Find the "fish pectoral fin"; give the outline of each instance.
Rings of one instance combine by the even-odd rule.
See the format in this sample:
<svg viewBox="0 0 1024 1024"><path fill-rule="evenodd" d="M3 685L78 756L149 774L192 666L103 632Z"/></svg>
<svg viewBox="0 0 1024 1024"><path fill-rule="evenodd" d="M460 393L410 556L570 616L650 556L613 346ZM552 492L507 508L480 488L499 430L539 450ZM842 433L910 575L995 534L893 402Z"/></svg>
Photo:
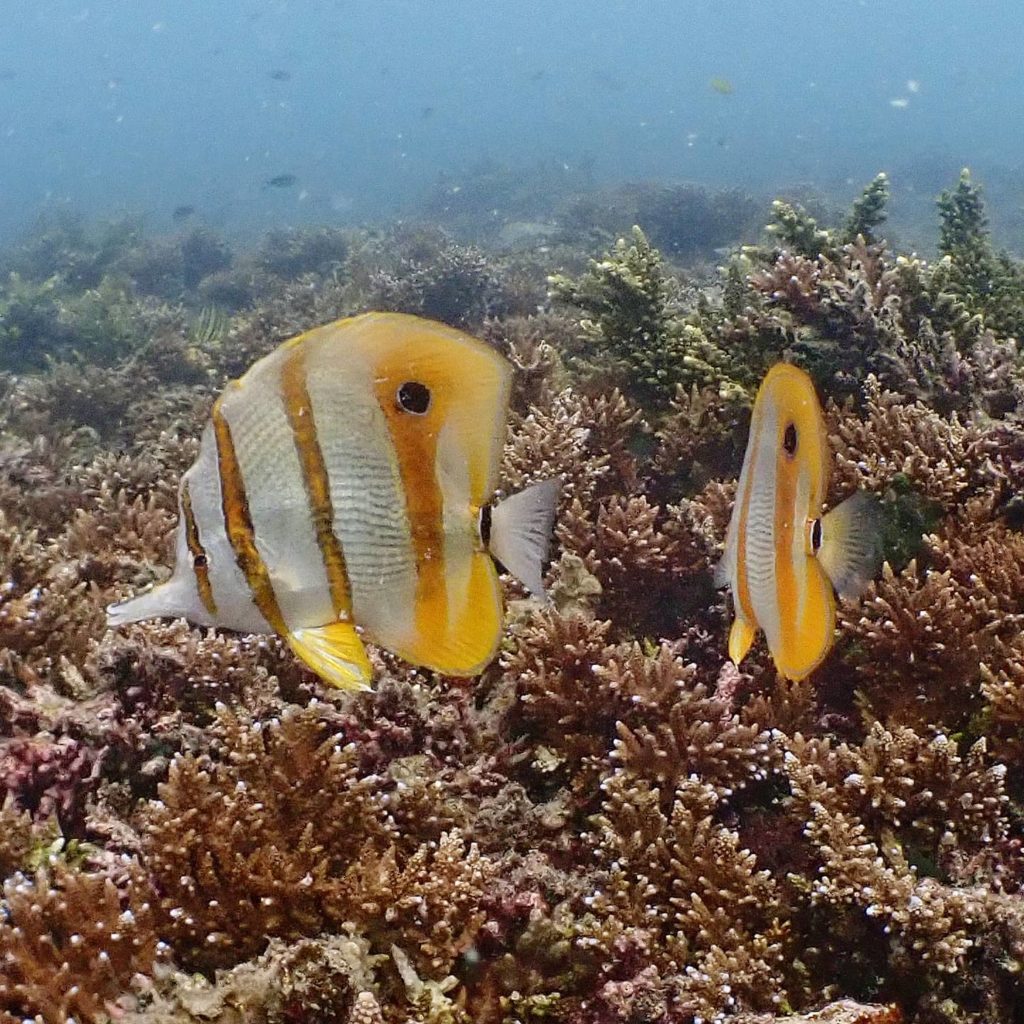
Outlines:
<svg viewBox="0 0 1024 1024"><path fill-rule="evenodd" d="M542 578L543 564L547 557L551 534L562 484L561 478L552 478L532 485L497 504L492 511L489 550L495 559L536 597L547 600Z"/></svg>
<svg viewBox="0 0 1024 1024"><path fill-rule="evenodd" d="M734 620L730 631L728 648L730 659L738 666L748 652L756 635L756 628L738 616Z"/></svg>
<svg viewBox="0 0 1024 1024"><path fill-rule="evenodd" d="M864 491L858 491L824 516L821 522L821 545L817 553L818 560L840 598L851 599L860 596L879 569L881 558L881 513L878 498Z"/></svg>
<svg viewBox="0 0 1024 1024"><path fill-rule="evenodd" d="M368 689L372 678L372 669L362 641L352 624L348 622L336 622L320 627L296 630L286 636L289 645L299 658L327 683L338 688L354 690Z"/></svg>

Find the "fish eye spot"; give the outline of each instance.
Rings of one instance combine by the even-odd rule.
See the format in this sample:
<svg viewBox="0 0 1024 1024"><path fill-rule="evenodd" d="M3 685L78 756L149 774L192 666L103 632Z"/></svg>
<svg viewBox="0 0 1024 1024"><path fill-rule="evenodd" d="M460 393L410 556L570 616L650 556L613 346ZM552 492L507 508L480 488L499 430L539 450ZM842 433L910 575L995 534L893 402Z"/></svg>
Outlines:
<svg viewBox="0 0 1024 1024"><path fill-rule="evenodd" d="M796 453L797 447L797 433L795 425L790 422L785 429L783 440L783 448L787 455L792 457Z"/></svg>
<svg viewBox="0 0 1024 1024"><path fill-rule="evenodd" d="M206 568L208 563L207 557L205 554L200 553L193 556L193 566L196 568Z"/></svg>
<svg viewBox="0 0 1024 1024"><path fill-rule="evenodd" d="M814 552L819 551L822 543L822 533L821 518L814 520L811 531L811 545Z"/></svg>
<svg viewBox="0 0 1024 1024"><path fill-rule="evenodd" d="M428 411L431 400L431 393L427 385L414 381L408 381L399 386L396 397L398 407L404 411L416 415L423 415Z"/></svg>

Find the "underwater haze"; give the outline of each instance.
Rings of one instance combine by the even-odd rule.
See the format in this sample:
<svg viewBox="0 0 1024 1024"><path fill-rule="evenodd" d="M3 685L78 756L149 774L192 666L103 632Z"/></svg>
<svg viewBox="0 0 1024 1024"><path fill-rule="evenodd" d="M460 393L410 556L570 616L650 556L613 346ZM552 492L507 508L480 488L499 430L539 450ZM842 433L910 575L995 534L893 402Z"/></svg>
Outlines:
<svg viewBox="0 0 1024 1024"><path fill-rule="evenodd" d="M797 182L844 189L886 169L896 192L936 194L968 162L978 175L1013 176L1024 163L1022 53L1024 21L1014 0L968 5L955 0L808 4L796 1L502 2L341 0L297 2L52 0L32 5L7 1L0 45L0 234L10 236L40 211L64 206L93 215L144 214L157 225L179 207L192 205L208 223L235 230L314 221L348 221L395 210L445 175L453 179L484 160L520 168L548 161L603 182L637 178L740 185L760 191Z"/></svg>

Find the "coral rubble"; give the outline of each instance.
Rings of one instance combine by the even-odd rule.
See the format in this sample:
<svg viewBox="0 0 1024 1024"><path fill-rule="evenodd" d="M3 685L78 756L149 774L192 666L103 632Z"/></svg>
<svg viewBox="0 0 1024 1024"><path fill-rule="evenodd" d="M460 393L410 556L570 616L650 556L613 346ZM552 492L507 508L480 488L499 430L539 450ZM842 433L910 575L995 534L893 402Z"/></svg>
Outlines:
<svg viewBox="0 0 1024 1024"><path fill-rule="evenodd" d="M1024 270L992 247L979 191L967 174L939 200L939 259L896 253L883 239L888 180L875 178L837 227L781 201L765 234L704 277L666 262L684 252L681 223L729 240L749 212L738 197L709 198L677 186L642 193L643 226L617 241L584 229L586 195L577 196L554 245L511 245L507 225L481 225L471 246L430 225L276 232L252 253L236 251L203 226L161 240L128 223L91 229L73 220L50 222L1 260L0 316L0 1022L168 1024L173 1021L364 1024L580 1024L813 1021L943 1024L1016 1021L1024 1001L1024 404L1019 356ZM290 334L371 306L411 310L476 330L517 368L502 484L512 489L557 472L565 481L544 608L507 580L508 623L499 657L478 679L444 679L372 650L379 683L367 694L328 693L277 641L159 621L106 632L104 605L166 574L176 488L218 387ZM726 659L727 599L713 587L757 379L779 357L804 364L821 384L834 457L830 504L861 487L881 496L888 563L861 603L841 606L836 646L809 680L780 679L761 645L738 668ZM460 230L500 191L517 217L540 214L493 168L460 199L443 183L433 201Z"/></svg>

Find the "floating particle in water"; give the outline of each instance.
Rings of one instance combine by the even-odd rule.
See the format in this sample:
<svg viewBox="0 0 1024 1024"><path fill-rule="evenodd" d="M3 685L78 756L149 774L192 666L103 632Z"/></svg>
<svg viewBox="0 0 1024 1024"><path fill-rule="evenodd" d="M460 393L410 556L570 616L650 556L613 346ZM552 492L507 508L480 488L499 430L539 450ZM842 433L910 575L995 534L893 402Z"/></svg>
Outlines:
<svg viewBox="0 0 1024 1024"><path fill-rule="evenodd" d="M900 109L906 109L909 105L909 99L905 97L898 97L896 98L890 99L889 103L893 108Z"/></svg>
<svg viewBox="0 0 1024 1024"><path fill-rule="evenodd" d="M732 83L729 79L722 77L713 77L709 83L711 89L720 94L726 96L734 94L734 87Z"/></svg>
<svg viewBox="0 0 1024 1024"><path fill-rule="evenodd" d="M920 90L920 84L918 80L914 79L908 79L906 83L906 87L908 91L917 94Z"/></svg>

